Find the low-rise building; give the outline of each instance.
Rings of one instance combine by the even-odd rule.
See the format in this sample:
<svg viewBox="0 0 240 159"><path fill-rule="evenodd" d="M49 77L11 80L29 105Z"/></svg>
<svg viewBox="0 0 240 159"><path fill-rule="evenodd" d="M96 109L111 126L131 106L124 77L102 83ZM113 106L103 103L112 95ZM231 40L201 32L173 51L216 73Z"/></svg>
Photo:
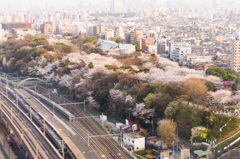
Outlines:
<svg viewBox="0 0 240 159"><path fill-rule="evenodd" d="M145 150L145 137L135 133L125 133L127 134L123 134L123 143L125 146L126 147L131 150L136 151L140 151Z"/></svg>

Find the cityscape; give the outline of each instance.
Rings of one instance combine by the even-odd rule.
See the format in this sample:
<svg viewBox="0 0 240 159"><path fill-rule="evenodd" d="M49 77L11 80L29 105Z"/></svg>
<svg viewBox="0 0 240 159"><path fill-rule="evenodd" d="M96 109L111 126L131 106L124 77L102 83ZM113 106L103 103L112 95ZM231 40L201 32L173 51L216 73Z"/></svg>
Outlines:
<svg viewBox="0 0 240 159"><path fill-rule="evenodd" d="M240 159L240 9L240 0L160 0L98 0L40 1L26 0L20 1L10 0L1 3L0 12L0 159L7 159L141 159Z"/></svg>

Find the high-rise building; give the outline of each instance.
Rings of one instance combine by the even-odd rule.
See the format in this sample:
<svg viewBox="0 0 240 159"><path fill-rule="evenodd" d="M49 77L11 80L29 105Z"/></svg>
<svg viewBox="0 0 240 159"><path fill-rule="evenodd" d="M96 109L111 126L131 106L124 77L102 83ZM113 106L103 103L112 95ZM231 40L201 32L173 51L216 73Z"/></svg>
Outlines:
<svg viewBox="0 0 240 159"><path fill-rule="evenodd" d="M212 8L217 9L219 9L220 5L220 0L212 0Z"/></svg>
<svg viewBox="0 0 240 159"><path fill-rule="evenodd" d="M111 5L111 9L110 9L112 13L121 13L125 11L125 7L123 1L121 0L112 0Z"/></svg>
<svg viewBox="0 0 240 159"><path fill-rule="evenodd" d="M240 42L239 37L238 39L234 41L232 48L231 59L231 69L237 71L235 72L240 72Z"/></svg>

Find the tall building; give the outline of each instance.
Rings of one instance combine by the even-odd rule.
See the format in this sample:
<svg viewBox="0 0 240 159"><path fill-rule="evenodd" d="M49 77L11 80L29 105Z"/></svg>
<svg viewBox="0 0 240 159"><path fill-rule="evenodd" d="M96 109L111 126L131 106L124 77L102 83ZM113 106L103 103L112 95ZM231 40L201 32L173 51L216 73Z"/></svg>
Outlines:
<svg viewBox="0 0 240 159"><path fill-rule="evenodd" d="M235 72L240 72L240 42L239 37L238 39L234 41L232 48L231 59L231 69L237 71Z"/></svg>
<svg viewBox="0 0 240 159"><path fill-rule="evenodd" d="M219 9L220 5L220 0L212 0L212 8L217 9Z"/></svg>
<svg viewBox="0 0 240 159"><path fill-rule="evenodd" d="M121 13L125 11L125 7L123 1L121 0L112 0L111 4L111 8L110 9L112 13Z"/></svg>
<svg viewBox="0 0 240 159"><path fill-rule="evenodd" d="M135 44L133 43L137 44L140 49L142 49L142 44L143 34L142 30L138 29L135 29L135 31L132 31L130 34L130 43L133 44Z"/></svg>

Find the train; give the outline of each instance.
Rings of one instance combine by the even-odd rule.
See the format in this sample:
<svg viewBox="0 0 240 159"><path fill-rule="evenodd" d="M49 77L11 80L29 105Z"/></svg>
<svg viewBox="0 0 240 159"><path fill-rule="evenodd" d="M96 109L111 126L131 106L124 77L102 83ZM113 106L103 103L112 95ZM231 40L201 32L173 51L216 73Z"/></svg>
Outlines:
<svg viewBox="0 0 240 159"><path fill-rule="evenodd" d="M63 154L62 149L62 139L60 137L54 130L46 121L45 123L45 128L46 134L54 144L61 154L62 152ZM42 128L43 131L44 123L43 118L34 110L32 108L31 115L32 113L32 118L36 125ZM18 102L19 104L25 112L30 113L30 106L19 94L18 97ZM8 91L9 95L11 95L11 97L15 99L17 98L16 95L15 91L8 87L6 88ZM65 153L69 152L67 151L68 147L64 144L64 153Z"/></svg>
<svg viewBox="0 0 240 159"><path fill-rule="evenodd" d="M34 91L28 88L24 87L23 89L24 89L29 93L34 96L35 96L43 102L49 105L50 106L55 107L56 110L66 117L69 121L73 121L75 118L75 116L71 113L58 104L51 100L50 100L46 97L42 95L41 94Z"/></svg>
<svg viewBox="0 0 240 159"><path fill-rule="evenodd" d="M50 106L55 107L55 109L61 113L63 115L70 121L72 121L76 118L75 117L72 113L69 112L61 106L53 101L48 99L48 98L30 89L26 87L20 87L22 88L32 95L37 97L38 98L43 102L49 105ZM7 84L7 79L1 78L0 77L0 81L11 86L13 86L12 82L10 80Z"/></svg>

